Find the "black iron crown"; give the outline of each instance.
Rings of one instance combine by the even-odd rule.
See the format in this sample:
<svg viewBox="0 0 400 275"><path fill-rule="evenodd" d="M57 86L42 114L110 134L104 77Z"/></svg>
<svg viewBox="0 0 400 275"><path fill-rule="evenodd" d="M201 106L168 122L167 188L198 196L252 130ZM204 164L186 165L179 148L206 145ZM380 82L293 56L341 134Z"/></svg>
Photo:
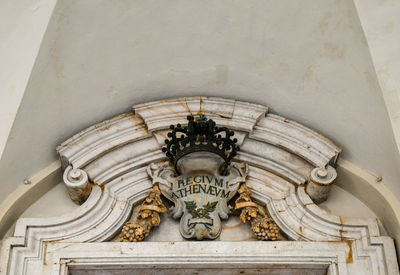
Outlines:
<svg viewBox="0 0 400 275"><path fill-rule="evenodd" d="M164 140L166 145L162 150L170 160L174 166L177 173L179 174L177 167L178 160L186 155L194 152L205 151L212 152L222 157L225 162L225 167L230 164L232 160L240 149L240 148L237 144L237 138L230 139L235 133L226 127L217 127L215 122L211 119L208 120L202 113L195 121L194 116L187 116L188 123L187 127L183 127L179 124L175 125L170 125L171 132L168 133L169 139Z"/></svg>

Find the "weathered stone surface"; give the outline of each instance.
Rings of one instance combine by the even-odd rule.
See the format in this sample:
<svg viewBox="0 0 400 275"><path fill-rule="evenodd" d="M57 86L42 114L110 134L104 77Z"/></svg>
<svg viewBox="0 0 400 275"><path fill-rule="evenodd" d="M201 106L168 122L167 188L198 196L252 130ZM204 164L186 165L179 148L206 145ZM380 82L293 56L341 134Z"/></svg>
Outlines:
<svg viewBox="0 0 400 275"><path fill-rule="evenodd" d="M331 187L337 176L336 170L330 166L325 167L320 167L316 168L311 171L309 180L306 189L307 193L315 203L320 203L326 200L328 197Z"/></svg>
<svg viewBox="0 0 400 275"><path fill-rule="evenodd" d="M219 174L219 169L224 163L223 159L215 154L204 152L197 152L185 156L179 160L178 165L181 175L177 176L169 162L153 163L148 166L148 172L153 181L153 185L159 185L164 196L174 203L174 207L169 211L174 218L180 218L180 231L183 237L188 239L193 238L198 240L207 239L215 239L220 235L222 227L221 224L221 219L227 219L231 211L228 207L227 203L236 193L241 183L245 182L248 170L248 166L244 163L234 163L228 166L226 176Z"/></svg>
<svg viewBox="0 0 400 275"><path fill-rule="evenodd" d="M105 265L127 270L141 266L146 267L164 264L187 268L186 262L201 268L214 268L223 264L243 264L244 268L254 268L253 264L260 263L265 268L282 264L288 269L298 266L325 268L329 274L399 274L393 242L390 238L380 236L376 219L353 219L336 216L328 213L317 206L306 192L310 173L313 169L335 164L340 149L329 140L301 125L269 113L265 118L266 107L233 100L197 97L173 99L134 106L134 112L123 115L91 127L76 135L61 145L58 150L64 166L84 170L93 186L88 199L76 211L63 216L49 219L20 219L16 226L14 236L3 241L0 268L7 274L68 274L68 269L102 269ZM165 131L170 124L184 123L187 114L201 112L214 119L219 124L233 128L244 134L241 142L243 149L234 162L248 162L249 168L246 183L255 201L264 206L275 223L289 241L283 242L199 242L183 241L174 243L164 242L144 242L140 244L107 242L115 237L131 215L132 208L144 199L152 186L152 182L146 171L147 164L167 160L160 149L158 133Z"/></svg>
<svg viewBox="0 0 400 275"><path fill-rule="evenodd" d="M90 193L92 187L89 181L87 173L81 169L74 169L69 165L64 171L63 180L67 188L70 197L75 203L82 204L86 200Z"/></svg>

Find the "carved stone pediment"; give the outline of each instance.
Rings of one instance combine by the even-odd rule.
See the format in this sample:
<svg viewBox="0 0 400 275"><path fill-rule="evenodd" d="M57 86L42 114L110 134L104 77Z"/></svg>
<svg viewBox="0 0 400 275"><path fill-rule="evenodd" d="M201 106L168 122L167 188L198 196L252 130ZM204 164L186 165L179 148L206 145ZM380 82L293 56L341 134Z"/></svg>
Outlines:
<svg viewBox="0 0 400 275"><path fill-rule="evenodd" d="M105 267L130 270L138 267L147 268L169 264L175 267L186 268L190 265L205 268L212 266L220 268L222 263L231 265L242 264L247 267L270 268L282 266L287 269L313 267L328 274L399 274L392 238L380 235L377 219L359 219L340 217L326 212L315 203L325 198L336 175L333 169L341 149L326 138L304 126L268 112L265 106L228 99L201 97L194 97L157 101L134 106L133 111L95 125L77 134L57 148L65 171L64 180L72 198L78 202L85 201L75 212L51 219L20 219L17 223L14 236L3 241L0 270L6 274L68 274L72 270L97 270ZM206 211L215 223L230 210L222 200L212 206L218 190L204 189L207 196L196 198L194 191L177 191L185 187L177 181L196 181L219 187L222 178L225 195L230 191L238 190L236 204L252 201L264 207L272 220L288 239L282 242L228 242L218 241L146 242L134 243L112 242L130 218L133 206L142 205L143 221L149 218L152 225L157 225L157 215L164 211L158 199L162 194L176 202L172 210L175 216L186 217L182 232L191 236L190 226L199 224L192 214L197 211L206 225ZM179 176L172 166L162 164L168 161L161 149L168 134L170 124L184 124L187 116L201 113L214 120L217 125L233 129L241 151L233 158L230 174L220 175L203 171L185 171L184 166ZM236 189L246 171L239 163L246 163L248 168L244 188ZM198 230L213 237L218 232L211 227L210 231ZM187 210L185 201L196 201L196 207L192 204ZM248 211L242 216L246 218L253 215ZM256 212L254 226L259 226ZM158 214L149 216L147 210Z"/></svg>

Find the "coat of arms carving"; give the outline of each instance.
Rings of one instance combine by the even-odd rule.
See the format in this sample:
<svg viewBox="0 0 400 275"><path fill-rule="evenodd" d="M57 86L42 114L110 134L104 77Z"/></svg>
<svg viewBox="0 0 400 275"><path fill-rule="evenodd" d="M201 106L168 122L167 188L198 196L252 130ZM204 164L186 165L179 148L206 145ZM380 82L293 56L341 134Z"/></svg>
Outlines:
<svg viewBox="0 0 400 275"><path fill-rule="evenodd" d="M171 125L168 137L165 141L166 146L161 149L170 160L151 164L147 167L147 171L153 182L153 187L140 207L138 215L135 221L130 221L125 224L120 235L120 241L141 241L149 234L152 227L160 225L160 213L166 212L166 208L160 199L161 194L175 204L170 210L173 217L180 220L180 233L184 238L201 240L217 238L221 232L221 219L227 219L233 209L241 211L240 218L242 222L249 223L253 231L260 240L276 240L281 237L278 227L259 205L251 199L250 192L245 183L249 165L243 162L233 162L233 158L240 149L234 136L234 132L225 127L217 127L214 121L205 117L201 113L199 117L188 116L188 126ZM234 207L229 207L228 202L238 193Z"/></svg>

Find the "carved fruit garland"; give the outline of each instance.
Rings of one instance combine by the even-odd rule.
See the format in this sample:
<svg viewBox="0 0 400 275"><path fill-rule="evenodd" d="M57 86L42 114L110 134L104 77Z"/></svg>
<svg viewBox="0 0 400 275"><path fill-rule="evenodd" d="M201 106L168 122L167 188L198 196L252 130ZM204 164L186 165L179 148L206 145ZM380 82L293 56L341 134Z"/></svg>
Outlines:
<svg viewBox="0 0 400 275"><path fill-rule="evenodd" d="M159 213L163 213L166 212L166 208L162 201L160 197L161 192L157 184L154 184L152 190L150 191L140 207L139 212L135 221L130 221L126 222L119 237L121 242L134 242L141 241L148 236L152 228L160 224L160 218Z"/></svg>
<svg viewBox="0 0 400 275"><path fill-rule="evenodd" d="M278 227L273 220L260 211L259 205L252 201L250 191L245 184L241 184L238 190L239 195L240 194L239 198L235 202L235 210L242 209L240 216L240 220L244 223L249 223L253 232L259 240L268 241L283 240L284 238L280 233Z"/></svg>

